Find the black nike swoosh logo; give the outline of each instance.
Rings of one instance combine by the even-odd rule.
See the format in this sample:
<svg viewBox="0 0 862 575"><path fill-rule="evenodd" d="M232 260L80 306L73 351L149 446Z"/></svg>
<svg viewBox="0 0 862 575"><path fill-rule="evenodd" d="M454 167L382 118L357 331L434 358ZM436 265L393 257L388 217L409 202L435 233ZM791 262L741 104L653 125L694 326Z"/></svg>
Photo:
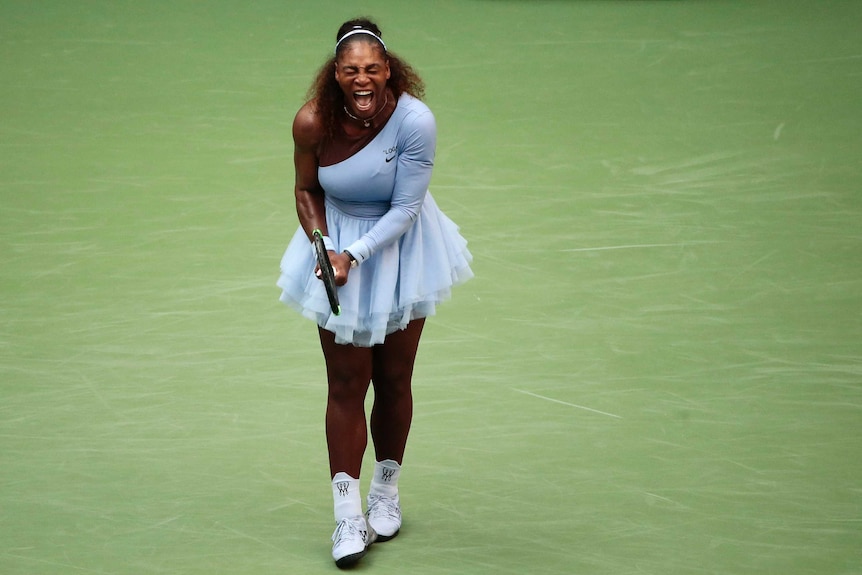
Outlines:
<svg viewBox="0 0 862 575"><path fill-rule="evenodd" d="M388 163L392 161L396 156L397 155L392 155L394 156L388 157L384 161Z"/></svg>

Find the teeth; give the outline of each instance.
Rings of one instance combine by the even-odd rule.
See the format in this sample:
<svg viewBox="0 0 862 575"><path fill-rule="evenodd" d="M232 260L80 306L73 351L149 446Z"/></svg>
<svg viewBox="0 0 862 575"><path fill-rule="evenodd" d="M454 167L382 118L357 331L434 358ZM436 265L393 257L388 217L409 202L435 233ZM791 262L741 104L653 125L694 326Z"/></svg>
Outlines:
<svg viewBox="0 0 862 575"><path fill-rule="evenodd" d="M360 90L354 92L354 106L358 112L365 113L371 109L374 101L374 92L371 90Z"/></svg>

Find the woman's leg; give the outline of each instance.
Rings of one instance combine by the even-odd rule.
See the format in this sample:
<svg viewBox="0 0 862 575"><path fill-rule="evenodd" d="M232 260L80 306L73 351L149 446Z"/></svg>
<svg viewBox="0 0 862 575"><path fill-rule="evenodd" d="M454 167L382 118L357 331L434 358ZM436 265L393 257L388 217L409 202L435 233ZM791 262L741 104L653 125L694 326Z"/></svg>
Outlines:
<svg viewBox="0 0 862 575"><path fill-rule="evenodd" d="M412 420L413 409L412 392L412 377L416 354L424 323L424 318L410 322L406 329L389 335L382 345L375 346L373 354L372 380L374 387L374 402L371 419L371 431L375 449L376 462L368 495L368 522L378 535L378 541L388 541L399 534L402 522L398 484L406 444Z"/></svg>
<svg viewBox="0 0 862 575"><path fill-rule="evenodd" d="M326 416L326 433L328 446L336 527L333 536L332 555L338 567L348 567L364 556L369 546L376 540L377 536L362 513L359 477L363 455L367 444L367 427L364 404L370 381L372 366L372 349L336 344L332 333L320 328L320 339L327 367L328 393Z"/></svg>
<svg viewBox="0 0 862 575"><path fill-rule="evenodd" d="M326 433L329 455L331 476L343 471L354 478L359 478L363 455L367 445L367 425L364 404L372 373L372 348L366 348L336 344L334 340L334 334L323 329L319 329L321 344L326 362L328 385L328 396L326 414Z"/></svg>
<svg viewBox="0 0 862 575"><path fill-rule="evenodd" d="M412 383L412 375L418 346L425 320L425 318L411 321L405 329L388 335L383 344L374 347L371 376L374 388L374 400L370 426L377 461L391 460L402 463L413 414Z"/></svg>

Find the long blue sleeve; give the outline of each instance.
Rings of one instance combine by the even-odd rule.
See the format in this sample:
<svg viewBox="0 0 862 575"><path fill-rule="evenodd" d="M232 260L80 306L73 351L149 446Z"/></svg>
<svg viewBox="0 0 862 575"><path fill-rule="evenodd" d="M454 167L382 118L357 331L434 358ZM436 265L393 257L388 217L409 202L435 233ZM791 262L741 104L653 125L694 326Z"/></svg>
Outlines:
<svg viewBox="0 0 862 575"><path fill-rule="evenodd" d="M427 192L432 173L436 148L436 123L432 112L426 109L407 118L400 128L397 143L397 164L394 188L390 208L366 234L346 248L360 262L369 258L379 249L395 241L405 233L417 218Z"/></svg>

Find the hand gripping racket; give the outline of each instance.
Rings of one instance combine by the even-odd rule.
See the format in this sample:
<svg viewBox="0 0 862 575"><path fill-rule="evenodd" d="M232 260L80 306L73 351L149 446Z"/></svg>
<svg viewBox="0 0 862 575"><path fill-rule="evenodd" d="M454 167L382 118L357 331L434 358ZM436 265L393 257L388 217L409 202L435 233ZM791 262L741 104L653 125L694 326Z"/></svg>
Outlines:
<svg viewBox="0 0 862 575"><path fill-rule="evenodd" d="M331 310L334 315L340 315L340 307L335 280L335 275L323 239L323 235L318 228L313 231L313 242L321 275L329 301Z"/></svg>

